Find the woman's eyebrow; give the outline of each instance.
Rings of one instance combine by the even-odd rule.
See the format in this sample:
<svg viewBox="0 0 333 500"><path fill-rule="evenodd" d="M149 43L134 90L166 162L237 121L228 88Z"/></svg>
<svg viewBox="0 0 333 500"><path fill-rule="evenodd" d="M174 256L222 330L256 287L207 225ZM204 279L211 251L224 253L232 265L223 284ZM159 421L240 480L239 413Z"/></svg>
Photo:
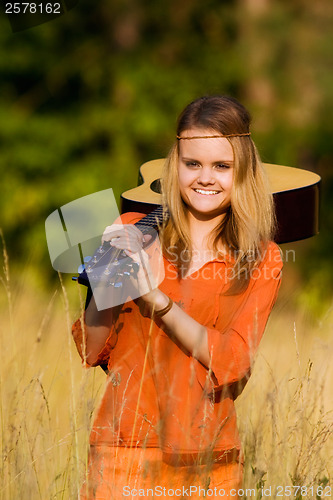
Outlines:
<svg viewBox="0 0 333 500"><path fill-rule="evenodd" d="M234 160L223 160L224 159L216 161L215 161L211 164L215 165L223 163L227 164L232 165L234 164ZM187 157L181 157L181 160L184 161L190 161L194 162L201 163L200 161L193 158Z"/></svg>

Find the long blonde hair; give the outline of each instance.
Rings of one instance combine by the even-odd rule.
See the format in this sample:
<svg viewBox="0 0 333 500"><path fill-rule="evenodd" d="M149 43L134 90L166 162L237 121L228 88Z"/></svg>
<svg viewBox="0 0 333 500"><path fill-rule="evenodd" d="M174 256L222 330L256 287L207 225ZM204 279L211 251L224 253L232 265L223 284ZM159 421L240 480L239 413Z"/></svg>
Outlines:
<svg viewBox="0 0 333 500"><path fill-rule="evenodd" d="M273 200L258 152L250 136L227 137L234 152L234 175L230 206L224 218L211 234L211 245L216 252L221 241L235 256L234 271L234 279L231 288L231 293L237 293L247 285L251 269L257 265L268 242L273 236L275 228L275 217ZM169 218L161 232L163 250L167 256L178 255L176 264L180 277L187 270L191 259L192 251L186 205L181 198L178 179L179 144L177 140L172 147L164 166L162 177L162 193L164 209L168 211ZM177 137L183 132L194 128L211 130L221 135L249 133L251 119L247 110L236 99L225 96L209 96L197 99L186 107L178 119Z"/></svg>

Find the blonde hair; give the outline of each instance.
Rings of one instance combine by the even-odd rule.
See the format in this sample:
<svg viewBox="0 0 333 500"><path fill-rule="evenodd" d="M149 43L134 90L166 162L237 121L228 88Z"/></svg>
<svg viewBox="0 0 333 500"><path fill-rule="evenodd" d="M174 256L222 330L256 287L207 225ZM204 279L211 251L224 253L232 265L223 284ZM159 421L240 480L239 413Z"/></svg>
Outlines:
<svg viewBox="0 0 333 500"><path fill-rule="evenodd" d="M211 96L198 99L187 106L179 117L177 131L177 137L183 132L194 128L210 130L222 135L235 134L227 138L232 147L234 155L234 175L230 206L224 218L211 234L211 246L216 252L221 241L236 256L234 265L233 282L229 293L237 293L247 285L251 270L257 265L267 244L273 237L275 222L273 199L270 193L266 176L257 149L248 133L251 119L247 109L234 99L226 96ZM169 218L161 232L163 249L167 257L171 255L177 255L176 265L180 276L186 273L191 259L192 251L186 205L181 197L178 179L179 140L172 147L164 166L162 174L162 193L164 209L168 211Z"/></svg>

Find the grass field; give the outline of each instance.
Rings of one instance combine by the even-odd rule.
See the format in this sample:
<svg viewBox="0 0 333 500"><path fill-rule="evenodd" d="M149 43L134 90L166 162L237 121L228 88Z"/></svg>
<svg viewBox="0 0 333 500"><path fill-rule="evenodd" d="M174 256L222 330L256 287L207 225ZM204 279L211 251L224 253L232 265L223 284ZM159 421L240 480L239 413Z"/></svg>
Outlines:
<svg viewBox="0 0 333 500"><path fill-rule="evenodd" d="M87 446L91 418L103 389L105 375L100 368L88 370L82 368L70 334L70 325L80 312L80 299L77 288L67 277L64 285L57 284L47 290L34 271L27 267L20 278L9 276L9 268L4 254L0 300L0 400L1 446L0 498L4 500L75 499L85 471ZM257 356L251 379L236 404L245 456L244 490L254 488L257 496L244 494L244 498L263 498L267 497L278 498L278 487L293 486L292 498L322 498L329 498L329 485L333 486L333 441L332 437L333 381L332 359L333 355L332 308L328 300L321 315L310 314L300 302L295 309L295 297L300 293L301 285L286 278ZM288 498L284 489L281 498Z"/></svg>

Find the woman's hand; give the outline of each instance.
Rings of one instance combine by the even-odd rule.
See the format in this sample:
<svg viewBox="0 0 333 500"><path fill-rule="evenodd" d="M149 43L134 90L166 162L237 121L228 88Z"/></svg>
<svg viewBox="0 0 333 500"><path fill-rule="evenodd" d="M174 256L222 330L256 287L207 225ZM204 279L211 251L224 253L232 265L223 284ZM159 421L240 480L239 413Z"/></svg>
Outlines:
<svg viewBox="0 0 333 500"><path fill-rule="evenodd" d="M110 226L107 226L102 236L102 243L109 241L110 245L123 250L128 256L133 257L131 256L143 250L143 244L147 242L151 239L151 235L145 235L134 225L128 225L114 224Z"/></svg>
<svg viewBox="0 0 333 500"><path fill-rule="evenodd" d="M159 295L157 287L157 280L153 274L149 262L149 256L143 249L143 245L152 239L152 235L144 235L135 225L122 225L114 224L106 228L102 237L102 243L109 241L111 246L123 250L125 254L129 256L132 260L138 264L138 270L134 278L132 275L132 283L143 299L151 305L160 305L155 303Z"/></svg>

